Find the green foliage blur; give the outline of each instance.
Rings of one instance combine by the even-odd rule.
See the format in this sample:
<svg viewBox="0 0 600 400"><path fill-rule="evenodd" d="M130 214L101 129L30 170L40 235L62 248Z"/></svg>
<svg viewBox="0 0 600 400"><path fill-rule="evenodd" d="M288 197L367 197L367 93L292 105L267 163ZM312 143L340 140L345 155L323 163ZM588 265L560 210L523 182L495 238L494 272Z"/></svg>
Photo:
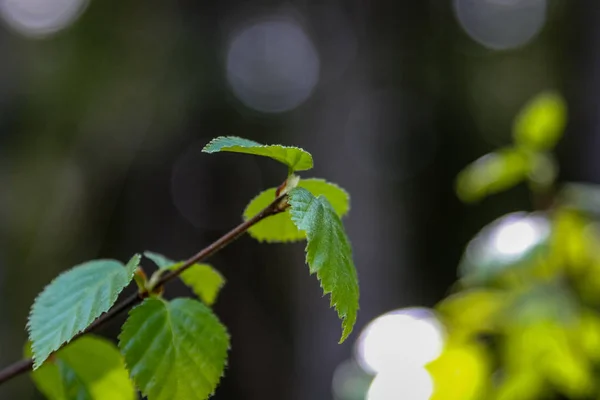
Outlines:
<svg viewBox="0 0 600 400"><path fill-rule="evenodd" d="M557 165L550 151L562 135L566 122L566 107L560 95L548 92L539 95L526 105L515 121L513 128L514 146L486 155L465 168L457 178L457 192L462 201L473 202L521 183L530 185L534 210L509 214L484 227L468 245L459 268L459 279L452 293L435 307L448 330L448 341L442 355L428 366L435 383L435 392L431 400L528 400L561 398L578 399L598 399L600 394L600 231L597 218L600 214L600 188L585 184L556 184Z"/></svg>

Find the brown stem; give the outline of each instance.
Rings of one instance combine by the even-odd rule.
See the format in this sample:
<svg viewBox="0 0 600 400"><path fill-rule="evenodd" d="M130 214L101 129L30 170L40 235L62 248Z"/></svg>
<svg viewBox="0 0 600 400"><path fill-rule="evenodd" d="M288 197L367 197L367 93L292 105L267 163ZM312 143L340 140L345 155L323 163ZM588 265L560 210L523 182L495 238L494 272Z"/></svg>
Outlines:
<svg viewBox="0 0 600 400"><path fill-rule="evenodd" d="M162 275L155 285L156 288L171 280L182 273L193 265L211 256L227 245L234 241L247 231L251 227L262 220L267 217L284 211L287 206L285 199L288 196L284 195L278 197L268 206L256 215L241 224L187 260L179 267Z"/></svg>
<svg viewBox="0 0 600 400"><path fill-rule="evenodd" d="M245 221L187 260L178 268L162 275L151 290L153 290L174 279L191 266L208 258L244 234L251 227L262 220L268 217L284 211L287 207L286 194L277 197L274 201L253 217ZM71 341L76 339L83 335L96 329L122 312L142 301L149 293L136 293L115 306L97 319L83 331L75 336ZM5 382L30 370L33 365L33 359L25 359L16 362L1 370L0 371L0 384Z"/></svg>

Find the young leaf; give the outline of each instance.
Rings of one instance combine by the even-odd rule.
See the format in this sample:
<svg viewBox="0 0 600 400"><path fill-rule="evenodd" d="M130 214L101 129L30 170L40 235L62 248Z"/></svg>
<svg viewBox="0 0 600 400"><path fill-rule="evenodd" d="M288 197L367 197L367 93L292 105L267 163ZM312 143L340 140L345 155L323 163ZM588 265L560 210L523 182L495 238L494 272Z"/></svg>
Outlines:
<svg viewBox="0 0 600 400"><path fill-rule="evenodd" d="M126 364L134 381L149 400L205 400L214 392L224 372L229 345L229 337L225 328L209 308L196 300L179 298L169 302L155 298L149 298L132 310L123 328L119 338L119 346L125 358Z"/></svg>
<svg viewBox="0 0 600 400"><path fill-rule="evenodd" d="M536 151L552 149L560 138L566 125L567 115L566 105L564 100L559 94L552 92L544 92L535 97L524 107L515 120L513 128L514 141L519 145Z"/></svg>
<svg viewBox="0 0 600 400"><path fill-rule="evenodd" d="M526 153L517 149L509 148L505 148L493 153L487 154L469 165L459 173L456 183L456 191L460 199L465 202L473 202L478 201L485 197L508 189L527 179L532 168L532 164L530 158Z"/></svg>
<svg viewBox="0 0 600 400"><path fill-rule="evenodd" d="M145 251L143 254L144 256L154 262L159 269L168 269L173 268L173 266L177 263L161 254L149 251Z"/></svg>
<svg viewBox="0 0 600 400"><path fill-rule="evenodd" d="M313 166L313 162L312 155L301 148L279 145L264 145L251 140L238 137L229 136L215 138L204 147L203 151L207 153L211 153L223 151L250 154L269 157L278 161L288 166L290 170L295 171L310 170Z"/></svg>
<svg viewBox="0 0 600 400"><path fill-rule="evenodd" d="M63 273L48 285L36 299L31 309L28 324L29 336L32 346L34 365L34 370L41 366L51 353L59 349L63 344L68 342L77 334L89 326L92 322L113 305L121 291L131 282L134 273L139 264L140 256L136 254L125 267L121 262L114 260L95 260L81 264Z"/></svg>
<svg viewBox="0 0 600 400"><path fill-rule="evenodd" d="M280 213L265 219L251 227L248 232L251 236L260 241L275 242L286 242L302 240L306 238L305 232L299 230L292 221L289 213ZM300 180L296 187L302 187L308 190L315 196L324 195L333 207L337 214L341 217L345 215L349 210L349 196L347 192L338 186L321 179L312 178ZM262 192L249 203L244 212L243 216L245 220L249 219L259 212L276 198L276 188L271 188Z"/></svg>
<svg viewBox="0 0 600 400"><path fill-rule="evenodd" d="M310 273L316 273L325 294L331 293L331 305L335 307L339 317L343 320L342 325L343 331L340 343L344 341L351 333L357 317L359 294L358 280L352 257L352 250L341 220L325 197L323 196L316 197L304 188L295 188L289 194L289 202L291 206L291 217L298 229L305 231L307 236L306 260L310 268Z"/></svg>
<svg viewBox="0 0 600 400"><path fill-rule="evenodd" d="M111 342L105 339L91 335L85 335L57 352L52 359L30 374L38 389L50 400L77 400L81 399L98 400L108 399L115 400L132 400L137 399L136 391L125 367L124 361L117 347ZM25 357L31 357L32 353L29 344L25 350Z"/></svg>
<svg viewBox="0 0 600 400"><path fill-rule="evenodd" d="M180 275L181 280L192 289L192 290L205 304L210 305L214 304L219 292L225 283L224 277L216 270L208 264L194 264ZM146 251L143 255L155 263L159 269L176 269L182 265L182 261L177 263L157 253Z"/></svg>

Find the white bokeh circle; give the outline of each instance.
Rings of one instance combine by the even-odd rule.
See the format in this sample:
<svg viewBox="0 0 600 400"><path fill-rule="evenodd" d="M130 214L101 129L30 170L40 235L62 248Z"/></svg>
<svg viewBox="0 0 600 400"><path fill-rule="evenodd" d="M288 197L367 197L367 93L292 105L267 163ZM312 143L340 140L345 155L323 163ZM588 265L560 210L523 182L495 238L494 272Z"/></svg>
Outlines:
<svg viewBox="0 0 600 400"><path fill-rule="evenodd" d="M0 14L5 23L13 30L25 36L37 38L47 36L59 31L67 27L77 20L89 3L89 0L0 0Z"/></svg>
<svg viewBox="0 0 600 400"><path fill-rule="evenodd" d="M423 366L437 358L442 352L445 341L445 329L430 310L425 308L407 308L384 314L370 322L361 333L356 343L355 356L358 362L367 372L376 374L389 370L396 370L401 367Z"/></svg>
<svg viewBox="0 0 600 400"><path fill-rule="evenodd" d="M502 50L520 47L530 42L543 28L547 15L547 0L454 0L454 9L456 17L462 27L471 38L489 49Z"/></svg>
<svg viewBox="0 0 600 400"><path fill-rule="evenodd" d="M434 392L434 383L432 377L424 367L408 367L394 370L384 371L378 374L372 382L365 400L397 400L401 399L414 400L429 400Z"/></svg>
<svg viewBox="0 0 600 400"><path fill-rule="evenodd" d="M319 81L320 61L318 54L312 42L302 27L291 19L273 17L260 20L244 27L233 35L227 47L226 65L228 82L235 96L248 107L263 112L274 113L292 110L304 102L311 94Z"/></svg>

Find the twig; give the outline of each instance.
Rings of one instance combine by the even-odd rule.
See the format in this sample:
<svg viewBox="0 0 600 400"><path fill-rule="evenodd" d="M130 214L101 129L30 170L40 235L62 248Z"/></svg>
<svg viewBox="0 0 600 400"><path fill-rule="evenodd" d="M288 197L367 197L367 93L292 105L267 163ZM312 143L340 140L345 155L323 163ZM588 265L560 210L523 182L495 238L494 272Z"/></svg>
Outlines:
<svg viewBox="0 0 600 400"><path fill-rule="evenodd" d="M178 268L162 275L152 289L156 289L177 277L191 266L208 258L247 232L249 228L266 218L284 211L287 207L286 196L285 194L278 197L271 203L256 215L242 223L187 260ZM137 293L127 298L112 308L106 313L101 316L83 331L74 337L72 341L87 333L93 331L125 310L135 305L149 295L145 292L143 293ZM33 365L33 359L23 359L12 364L0 371L0 384L5 382L30 370Z"/></svg>

